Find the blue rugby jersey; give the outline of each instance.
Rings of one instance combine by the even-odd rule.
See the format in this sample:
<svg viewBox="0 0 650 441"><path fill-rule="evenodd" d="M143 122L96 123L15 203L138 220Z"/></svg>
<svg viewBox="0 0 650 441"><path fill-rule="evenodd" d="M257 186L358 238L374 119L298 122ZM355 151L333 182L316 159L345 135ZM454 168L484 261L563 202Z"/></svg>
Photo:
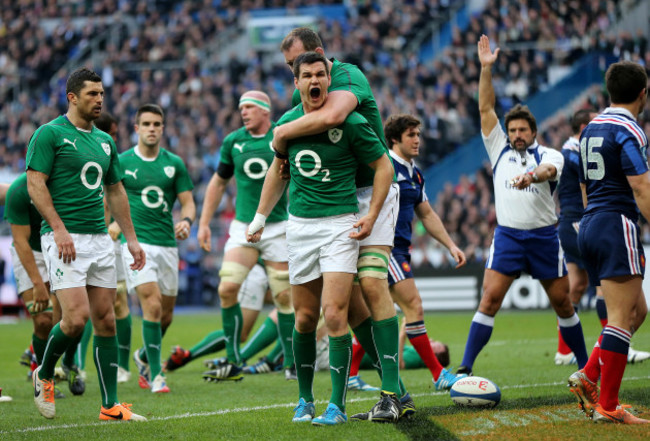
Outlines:
<svg viewBox="0 0 650 441"><path fill-rule="evenodd" d="M407 252L411 245L412 229L412 223L414 216L414 211L416 206L423 202L428 201L425 191L424 180L423 175L413 162L409 163L400 157L391 150L390 153L392 157L400 193L399 198L399 212L395 232L394 249Z"/></svg>
<svg viewBox="0 0 650 441"><path fill-rule="evenodd" d="M583 131L580 140L580 166L579 170L580 182L585 183L588 201L585 215L601 212L618 212L635 221L638 219L638 211L631 188L626 177L640 175L648 171L646 152L648 144L647 137L630 112L624 109L610 107L591 121Z"/></svg>
<svg viewBox="0 0 650 441"><path fill-rule="evenodd" d="M571 221L571 222L580 220L583 214L584 209L578 173L579 173L580 146L578 138L570 137L564 144L561 151L564 158L564 164L561 178L557 188L560 207L560 220Z"/></svg>

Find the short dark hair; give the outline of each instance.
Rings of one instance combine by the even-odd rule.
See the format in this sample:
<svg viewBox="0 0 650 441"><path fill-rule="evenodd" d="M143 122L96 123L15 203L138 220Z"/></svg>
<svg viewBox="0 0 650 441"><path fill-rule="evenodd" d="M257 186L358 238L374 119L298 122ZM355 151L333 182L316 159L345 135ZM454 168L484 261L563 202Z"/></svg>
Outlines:
<svg viewBox="0 0 650 441"><path fill-rule="evenodd" d="M117 124L117 119L107 112L102 112L99 118L95 119L94 122L95 126L100 130L109 134L112 124Z"/></svg>
<svg viewBox="0 0 650 441"><path fill-rule="evenodd" d="M444 352L434 354L438 360L440 364L444 367L447 367L450 363L450 358L449 349L447 344L443 344L444 348Z"/></svg>
<svg viewBox="0 0 650 441"><path fill-rule="evenodd" d="M299 27L290 31L281 43L280 48L282 52L289 50L296 40L300 40L303 44L305 51L315 51L318 47L323 48L323 44L322 41L316 32L310 28L306 27Z"/></svg>
<svg viewBox="0 0 650 441"><path fill-rule="evenodd" d="M518 104L505 114L505 122L506 132L508 132L508 128L509 124L512 120L517 120L521 119L526 120L529 124L530 128L533 133L537 133L537 127L536 120L534 116L527 106Z"/></svg>
<svg viewBox="0 0 650 441"><path fill-rule="evenodd" d="M622 61L610 65L605 76L607 90L610 96L611 103L616 104L629 104L635 101L643 89L647 89L647 83L648 79L644 68L640 65L636 63L628 61Z"/></svg>
<svg viewBox="0 0 650 441"><path fill-rule="evenodd" d="M153 113L161 116L164 122L164 112L161 107L155 104L149 103L143 105L137 110L136 115L136 124L139 123L140 116L144 113Z"/></svg>
<svg viewBox="0 0 650 441"><path fill-rule="evenodd" d="M304 53L300 55L294 60L293 69L293 73L295 78L299 78L300 72L300 68L302 64L310 64L318 62L322 62L325 66L326 73L329 75L329 67L326 58L321 54L313 51L309 51Z"/></svg>
<svg viewBox="0 0 650 441"><path fill-rule="evenodd" d="M592 120L591 115L596 112L593 108L586 108L585 109L581 109L575 112L571 119L571 123L572 133L575 135L579 134L581 126L587 124Z"/></svg>
<svg viewBox="0 0 650 441"><path fill-rule="evenodd" d="M66 94L73 93L78 96L83 88L86 81L93 82L102 82L101 77L95 72L85 67L77 69L70 74L66 82Z"/></svg>
<svg viewBox="0 0 650 441"><path fill-rule="evenodd" d="M397 114L389 116L389 117L384 126L384 130L385 138L392 149L393 141L394 140L400 141L402 134L406 132L410 128L416 128L421 125L421 121L417 118L409 114Z"/></svg>

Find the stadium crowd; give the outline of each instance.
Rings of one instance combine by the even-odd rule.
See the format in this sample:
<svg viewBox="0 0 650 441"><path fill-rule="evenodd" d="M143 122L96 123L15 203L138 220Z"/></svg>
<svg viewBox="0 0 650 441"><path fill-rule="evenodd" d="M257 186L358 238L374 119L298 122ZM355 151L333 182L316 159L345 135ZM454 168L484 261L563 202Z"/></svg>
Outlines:
<svg viewBox="0 0 650 441"><path fill-rule="evenodd" d="M245 90L260 89L270 93L275 121L290 106L291 74L282 63L266 63L264 52L248 52L245 63L234 55L218 69L200 58L209 52L208 44L227 28L243 29L242 12L262 7L294 8L328 2L267 0L237 2L188 1L72 1L61 7L54 1L3 2L0 14L0 180L7 181L25 169L25 148L35 128L61 114L66 107L64 62L89 45L94 37L118 26L121 31L101 45L103 63L95 68L101 73L106 91L105 108L119 118L118 148L123 151L134 144L133 116L140 103L155 101L167 112L164 145L182 157L195 184L195 197L200 211L206 185L218 163L220 146L224 136L242 125L237 108L238 98ZM408 46L432 19L442 19L461 5L461 1L414 1L402 5L395 2L345 2L348 18L344 21L321 19L318 27L329 54L360 66L369 78L383 117L396 113L411 113L421 118L424 150L418 165L425 169L478 133L477 89L479 68L474 47L482 31L503 48L503 62L495 67L494 78L498 109L503 109L549 87L549 66L567 64L588 51L600 50L642 63L650 70L650 53L645 35L627 32L608 38L606 31L634 1L578 2L488 0L482 15L472 17L467 31L453 30L453 44L431 61L419 60L415 49ZM454 240L466 251L469 261L482 262L490 244L495 219L490 167L485 167L472 176L464 176L444 188L434 206ZM181 286L204 286L204 302L216 298L217 281L212 271L196 271L197 266L212 268L219 265L221 256L203 256L192 242L181 248L184 276ZM451 258L417 227L414 236L414 265L449 266ZM234 216L232 187L212 223L215 250L223 248L228 225ZM568 135L567 119L560 119L539 135L540 143L559 148ZM599 90L587 102L598 109L605 108L606 98ZM650 110L643 115L646 132L650 127ZM81 26L73 17L90 16ZM650 228L644 227L644 237L650 240ZM48 26L38 26L49 19Z"/></svg>

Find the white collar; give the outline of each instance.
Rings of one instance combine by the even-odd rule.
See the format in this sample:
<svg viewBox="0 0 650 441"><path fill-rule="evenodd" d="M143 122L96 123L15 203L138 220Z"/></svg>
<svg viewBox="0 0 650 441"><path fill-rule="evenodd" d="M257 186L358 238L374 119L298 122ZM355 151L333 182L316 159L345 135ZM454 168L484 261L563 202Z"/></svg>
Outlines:
<svg viewBox="0 0 650 441"><path fill-rule="evenodd" d="M392 158L399 163L406 167L409 172L409 176L411 177L413 176L413 172L415 165L415 163L412 159L410 162L405 160L396 153L391 149L389 152Z"/></svg>
<svg viewBox="0 0 650 441"><path fill-rule="evenodd" d="M603 112L603 114L619 114L627 116L636 121L636 117L628 110L624 108L620 107L607 107Z"/></svg>
<svg viewBox="0 0 650 441"><path fill-rule="evenodd" d="M138 145L135 145L134 148L134 153L141 159L146 162L153 162L156 160L160 153L160 148L157 156L152 158L146 157L141 153L138 147Z"/></svg>

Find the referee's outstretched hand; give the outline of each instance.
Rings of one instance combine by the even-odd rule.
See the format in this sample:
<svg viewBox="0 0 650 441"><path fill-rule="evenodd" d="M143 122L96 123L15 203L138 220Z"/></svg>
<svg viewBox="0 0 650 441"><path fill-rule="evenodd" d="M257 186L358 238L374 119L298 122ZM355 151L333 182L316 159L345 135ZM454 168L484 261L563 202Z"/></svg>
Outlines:
<svg viewBox="0 0 650 441"><path fill-rule="evenodd" d="M493 53L490 48L489 38L485 35L481 35L477 47L478 51L478 55L481 66L490 66L496 62L500 49L497 47Z"/></svg>

